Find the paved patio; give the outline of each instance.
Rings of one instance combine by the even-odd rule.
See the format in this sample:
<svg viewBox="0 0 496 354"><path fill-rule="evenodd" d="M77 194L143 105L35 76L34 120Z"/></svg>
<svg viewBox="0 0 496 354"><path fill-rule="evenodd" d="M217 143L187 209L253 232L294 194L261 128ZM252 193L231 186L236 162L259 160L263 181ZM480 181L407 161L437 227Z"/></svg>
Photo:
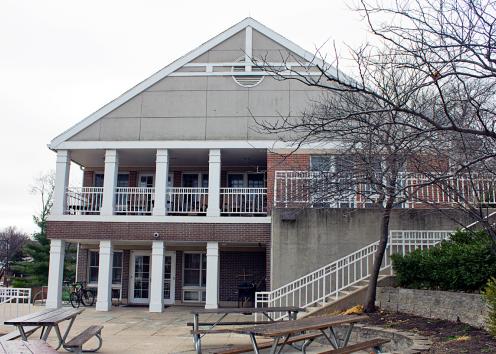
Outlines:
<svg viewBox="0 0 496 354"><path fill-rule="evenodd" d="M191 307L175 306L166 308L163 313L149 313L147 307L115 307L109 312L96 312L94 308L87 308L75 321L69 337L73 336L91 325L100 324L104 326L102 333L103 341L103 347L99 352L103 354L120 353L145 353L149 354L162 353L194 353L194 347L189 327L185 324L192 321ZM230 344L245 344L249 343L247 336L232 334L214 334L205 336L202 340L202 349L221 347ZM251 317L240 315L230 315L225 320L234 321L245 321ZM201 316L201 321L211 321L217 319L218 315L213 314ZM2 320L15 317L16 312L10 311L1 314ZM3 334L12 331L14 327L2 325L0 330ZM55 335L52 331L48 340L50 344L56 345ZM31 313L44 309L44 307L36 306L31 308ZM19 315L28 313L27 308L20 310ZM62 324L62 331L66 328L67 324ZM59 352L65 352L62 348Z"/></svg>
<svg viewBox="0 0 496 354"><path fill-rule="evenodd" d="M193 321L190 312L193 307L173 306L165 309L163 313L149 313L147 307L113 307L111 312L97 312L94 308L86 308L84 312L77 317L69 336L70 338L91 325L104 325L102 334L103 340L103 346L99 352L103 354L120 353L145 353L149 354L162 353L194 353L194 347L189 328L185 323ZM232 334L213 334L205 336L202 340L202 348L205 350L222 347L231 344L249 344L248 336ZM41 306L34 306L30 309L25 305L20 309L13 307L0 313L1 321L33 312L45 309ZM225 320L232 321L245 321L250 320L254 317L241 315L229 315ZM215 314L201 316L201 321L215 321L219 316ZM0 333L7 333L13 330L12 326L0 325ZM322 347L314 343L307 352L309 353L321 351ZM48 342L53 345L57 343L54 331L49 336ZM66 329L67 323L61 325L62 332ZM295 353L298 351L288 349L284 352ZM68 353L64 350L59 349L60 352ZM88 342L88 346L92 346L92 342Z"/></svg>

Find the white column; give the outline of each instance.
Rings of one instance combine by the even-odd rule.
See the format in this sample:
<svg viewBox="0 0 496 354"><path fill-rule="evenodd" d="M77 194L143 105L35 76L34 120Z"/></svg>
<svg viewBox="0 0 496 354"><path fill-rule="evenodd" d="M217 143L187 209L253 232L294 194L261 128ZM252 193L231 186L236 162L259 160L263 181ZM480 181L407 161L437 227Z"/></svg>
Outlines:
<svg viewBox="0 0 496 354"><path fill-rule="evenodd" d="M70 155L69 151L65 150L57 150L56 167L55 183L54 194L54 201L51 210L51 215L63 215L64 213L66 202L66 192L68 185L69 181L70 169Z"/></svg>
<svg viewBox="0 0 496 354"><path fill-rule="evenodd" d="M165 249L163 241L153 241L152 248L151 271L151 288L150 297L149 312L163 312L164 306L164 253Z"/></svg>
<svg viewBox="0 0 496 354"><path fill-rule="evenodd" d="M63 274L64 264L65 246L65 242L62 240L51 240L50 245L49 271L48 278L48 291L46 305L47 308L60 308L62 305L62 296Z"/></svg>
<svg viewBox="0 0 496 354"><path fill-rule="evenodd" d="M104 180L103 199L102 206L101 215L113 215L114 210L115 198L115 189L117 185L118 167L118 156L116 150L106 150L105 157Z"/></svg>
<svg viewBox="0 0 496 354"><path fill-rule="evenodd" d="M221 153L220 149L210 149L209 154L209 180L208 201L207 216L220 216L220 190L221 168Z"/></svg>
<svg viewBox="0 0 496 354"><path fill-rule="evenodd" d="M111 308L112 292L111 294L112 280L113 254L112 242L109 240L101 240L100 243L99 256L99 260L98 281L96 311L109 311Z"/></svg>
<svg viewBox="0 0 496 354"><path fill-rule="evenodd" d="M166 215L166 199L167 187L169 163L168 153L168 149L158 149L156 153L156 161L155 184L155 195L154 204L153 215L157 215L161 216Z"/></svg>
<svg viewBox="0 0 496 354"><path fill-rule="evenodd" d="M213 309L218 308L219 298L219 246L218 242L207 242L207 250L206 289L206 300L205 309Z"/></svg>

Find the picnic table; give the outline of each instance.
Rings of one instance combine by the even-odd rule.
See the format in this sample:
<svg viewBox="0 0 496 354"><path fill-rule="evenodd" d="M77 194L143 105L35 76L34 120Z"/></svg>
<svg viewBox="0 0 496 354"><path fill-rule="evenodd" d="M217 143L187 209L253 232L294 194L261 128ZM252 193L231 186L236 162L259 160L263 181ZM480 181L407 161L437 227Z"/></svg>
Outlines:
<svg viewBox="0 0 496 354"><path fill-rule="evenodd" d="M250 325L274 322L281 322L274 319L273 314L278 313L287 313L288 317L288 320L296 320L298 313L306 311L305 309L292 306L287 306L285 307L271 307L249 308L227 308L207 309L201 308L190 311L193 316L193 322L188 324L193 326L192 334L196 352L201 354L201 338L208 333L224 333L228 330L213 330L217 326L234 326ZM253 321L238 321L232 322L222 321L230 314L241 314L245 315L262 314L269 322ZM200 315L204 315L206 314L217 314L221 315L220 318L213 322L200 322ZM207 329L200 329L200 327L204 327L207 326Z"/></svg>
<svg viewBox="0 0 496 354"><path fill-rule="evenodd" d="M292 342L292 338L299 336L303 333L309 331L319 331L322 335L334 349L343 348L347 346L355 323L365 320L369 317L362 315L340 315L330 317L324 316L316 317L312 317L296 320L256 325L251 327L227 329L229 333L245 334L249 336L252 344L253 351L258 354L261 349L258 344L256 338L258 336L264 337L272 339L271 353L281 352L285 345ZM348 325L343 338L338 338L334 329L335 326L340 326L343 325Z"/></svg>
<svg viewBox="0 0 496 354"><path fill-rule="evenodd" d="M55 330L59 343L55 350L57 350L64 345L74 322L76 317L84 311L84 309L62 308L64 309L49 309L34 313L10 320L5 321L4 324L16 326L20 334L22 340L26 341L29 336L34 333L33 328L42 327L42 331L39 338L46 342L47 338L53 328ZM59 324L65 321L69 321L69 324L62 336Z"/></svg>
<svg viewBox="0 0 496 354"><path fill-rule="evenodd" d="M38 340L26 342L21 340L12 341L0 342L0 354L36 354L57 354L58 352L43 341Z"/></svg>

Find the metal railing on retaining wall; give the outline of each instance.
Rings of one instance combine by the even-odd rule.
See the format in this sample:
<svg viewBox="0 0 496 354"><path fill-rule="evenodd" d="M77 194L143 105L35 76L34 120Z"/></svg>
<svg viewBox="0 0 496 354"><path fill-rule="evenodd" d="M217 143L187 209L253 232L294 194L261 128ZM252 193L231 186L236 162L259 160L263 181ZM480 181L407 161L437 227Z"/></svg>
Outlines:
<svg viewBox="0 0 496 354"><path fill-rule="evenodd" d="M337 300L340 292L366 279L371 275L375 254L379 245L379 240L314 271L287 284L271 291L265 292L257 292L255 298L255 307L264 307L295 306L305 308L319 303L323 303L333 298ZM388 244L380 271L392 271L390 256L397 253L405 254L419 248L428 248L448 238L453 231L444 231L430 230L426 231L412 230L405 231L391 231ZM279 314L277 318L282 318L286 314Z"/></svg>
<svg viewBox="0 0 496 354"><path fill-rule="evenodd" d="M365 208L370 207L374 196L374 187L358 179L356 182L353 178L343 179L333 179L332 173L317 171L276 171L274 187L274 207L283 208L311 207L328 208L337 208L341 207L354 208ZM489 207L496 207L496 178L492 176L474 175L468 176L464 175L436 180L435 175L431 178L425 175L414 173L401 173L397 183L401 186L406 202L399 203L398 207L407 208L420 208L432 205L445 206L474 205L481 205ZM329 191L334 191L333 195L329 195Z"/></svg>
<svg viewBox="0 0 496 354"><path fill-rule="evenodd" d="M3 321L12 318L18 317L22 315L30 313L32 309L31 298L31 288L14 288L0 287L0 315Z"/></svg>

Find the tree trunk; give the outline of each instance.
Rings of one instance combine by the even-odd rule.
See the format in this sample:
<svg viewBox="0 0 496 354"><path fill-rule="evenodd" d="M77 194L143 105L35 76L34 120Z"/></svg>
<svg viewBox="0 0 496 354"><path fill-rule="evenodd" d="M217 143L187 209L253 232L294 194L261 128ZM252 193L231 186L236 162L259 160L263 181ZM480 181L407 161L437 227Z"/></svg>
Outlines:
<svg viewBox="0 0 496 354"><path fill-rule="evenodd" d="M383 210L383 215L381 223L381 234L378 247L374 257L374 262L372 272L369 279L369 282L364 306L367 313L375 312L376 308L375 306L376 294L377 283L382 263L384 257L388 242L389 230L389 224L393 201L392 197L389 197L386 204L385 208Z"/></svg>

